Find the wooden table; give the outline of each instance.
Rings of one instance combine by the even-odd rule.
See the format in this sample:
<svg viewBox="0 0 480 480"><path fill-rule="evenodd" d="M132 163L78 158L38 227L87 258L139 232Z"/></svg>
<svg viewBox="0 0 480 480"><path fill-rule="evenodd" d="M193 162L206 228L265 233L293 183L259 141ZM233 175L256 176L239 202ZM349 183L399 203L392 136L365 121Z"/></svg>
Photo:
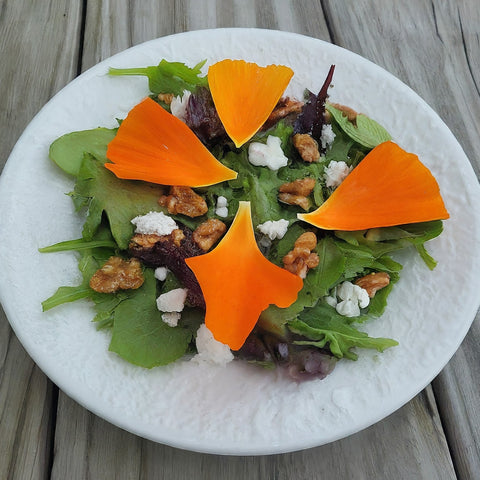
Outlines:
<svg viewBox="0 0 480 480"><path fill-rule="evenodd" d="M3 165L20 134L43 104L77 75L112 54L144 41L178 32L206 28L248 26L296 32L329 41L358 53L385 68L414 89L435 109L460 141L478 176L480 172L480 8L477 0L263 0L75 0L3 0L0 5L0 76L2 95L0 99L1 161ZM480 322L478 316L460 349L438 377L419 395L385 420L355 435L328 445L296 453L259 457L226 457L186 452L139 438L105 422L78 405L51 383L23 350L2 312L0 320L0 479L148 479L152 478L293 479L330 478L363 479L471 479L480 478Z"/></svg>

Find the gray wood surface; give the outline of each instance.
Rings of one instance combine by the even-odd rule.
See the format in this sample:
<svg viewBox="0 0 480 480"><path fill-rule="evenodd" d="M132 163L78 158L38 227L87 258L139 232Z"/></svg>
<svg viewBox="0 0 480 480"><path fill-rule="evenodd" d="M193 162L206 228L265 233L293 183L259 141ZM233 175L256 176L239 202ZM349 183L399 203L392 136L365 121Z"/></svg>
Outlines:
<svg viewBox="0 0 480 480"><path fill-rule="evenodd" d="M1 166L5 162L14 143L33 116L50 97L79 73L115 53L149 39L193 29L248 26L297 32L336 43L362 55L387 69L413 88L437 111L460 141L478 174L480 170L480 55L480 11L477 0L441 1L348 0L344 1L252 0L119 0L113 1L7 0L0 3L0 82L3 94L0 98ZM226 457L188 452L153 443L121 430L88 412L56 388L33 363L19 343L2 313L0 320L0 479L98 479L203 478L301 479L322 478L468 479L480 478L480 321L478 317L466 339L453 359L432 384L405 406L381 422L351 437L317 448L288 454L259 457Z"/></svg>

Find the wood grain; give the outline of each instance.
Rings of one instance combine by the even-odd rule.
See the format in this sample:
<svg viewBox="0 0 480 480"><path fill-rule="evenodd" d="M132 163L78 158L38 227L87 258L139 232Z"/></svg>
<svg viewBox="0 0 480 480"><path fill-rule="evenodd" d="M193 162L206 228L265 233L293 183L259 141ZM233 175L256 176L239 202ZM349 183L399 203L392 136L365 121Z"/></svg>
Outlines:
<svg viewBox="0 0 480 480"><path fill-rule="evenodd" d="M479 10L477 0L443 1L346 0L342 1L248 0L126 0L48 1L8 0L0 3L0 81L5 93L0 99L1 166L26 125L45 102L79 72L124 49L150 39L188 30L221 27L252 27L276 29L300 33L336 43L362 55L387 69L413 88L438 112L457 137L471 160L478 175L480 171L480 101ZM459 351L432 385L402 408L381 422L353 436L318 448L281 455L254 457L227 457L188 452L150 442L122 430L91 414L61 392L57 397L56 389L32 362L15 337L2 313L0 317L0 479L90 479L107 478L130 479L170 478L181 479L309 479L313 478L398 479L475 479L480 469L480 387L478 381L480 377L480 317L475 323Z"/></svg>
<svg viewBox="0 0 480 480"><path fill-rule="evenodd" d="M56 435L55 463L52 473L52 480L64 479L103 478L108 474L117 479L139 478L144 479L164 478L187 479L221 479L238 480L247 478L252 480L285 479L303 480L333 476L348 479L408 479L419 478L445 480L455 478L453 466L445 455L447 448L431 388L382 422L348 438L324 446L303 451L279 455L252 457L238 457L209 455L185 451L147 441L125 432L90 414L67 397L61 395Z"/></svg>
<svg viewBox="0 0 480 480"><path fill-rule="evenodd" d="M12 148L23 130L40 108L61 88L76 75L81 18L81 2L57 1L32 2L25 0L2 2L0 9L0 57L2 61L0 72L0 82L2 89L0 100L0 128L2 135L0 146L0 167L2 168ZM51 442L55 415L56 389L32 361L18 341L9 326L2 310L0 316L0 479L43 479L48 477L52 455ZM45 28L46 23L53 28Z"/></svg>
<svg viewBox="0 0 480 480"><path fill-rule="evenodd" d="M116 478L136 478L135 474L140 468L141 478L230 478L313 478L319 472L341 473L343 478L382 478L383 472L389 472L389 478L451 478L455 476L431 391L428 390L390 418L348 439L308 451L268 457L219 457L186 452L146 441L124 432L89 414L64 395L60 393L56 438L55 460L52 478L63 478L67 474L87 468L90 476L95 479L108 471L120 475L116 450L111 446L122 445L122 451L129 451L130 464L123 471L123 476ZM157 4L148 11L153 22L164 10L172 15L175 32L204 28L238 26L253 26L294 31L325 39L330 38L320 2L250 2L251 8L245 8L245 2L218 2L202 0L176 2L174 11ZM126 5L117 5L115 11L109 10L109 3L99 2L91 9L89 1L82 66L86 67L135 43L150 39L148 32L157 36L173 33L170 28L155 30L151 27L139 30L140 20L125 22ZM77 441L74 445L68 439L72 418L78 430L75 434ZM92 445L103 445L101 465ZM394 452L396 458L405 458L402 462L388 462L389 452ZM102 39L96 44L90 43L89 38ZM371 449L366 453L362 447L371 444ZM410 442L402 445L402 438L409 438Z"/></svg>
<svg viewBox="0 0 480 480"><path fill-rule="evenodd" d="M336 42L372 60L400 78L424 98L448 125L464 149L478 177L480 170L480 143L477 136L480 131L480 59L478 54L480 43L479 25L480 13L477 1L447 2L439 1L399 2L387 1L381 3L355 0L355 9L351 9L353 2L328 2L326 10L329 25ZM465 479L476 478L480 471L480 431L478 414L480 407L480 366L480 314L478 314L473 326L455 357L433 383L456 470L459 477ZM362 24L364 28L355 30L341 28L344 22L348 24L355 22ZM381 15L386 8L390 11L390 15Z"/></svg>

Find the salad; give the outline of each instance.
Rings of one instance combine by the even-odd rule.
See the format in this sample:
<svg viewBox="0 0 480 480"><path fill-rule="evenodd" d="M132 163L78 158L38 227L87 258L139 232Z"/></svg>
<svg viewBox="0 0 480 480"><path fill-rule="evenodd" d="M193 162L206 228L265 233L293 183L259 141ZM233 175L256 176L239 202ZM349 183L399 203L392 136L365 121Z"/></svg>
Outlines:
<svg viewBox="0 0 480 480"><path fill-rule="evenodd" d="M149 368L169 364L183 357L224 364L236 358L266 368L281 368L294 380L325 378L340 359L355 360L361 348L382 351L398 344L394 339L369 337L360 326L381 316L403 266L392 257L395 251L411 247L432 270L436 263L424 247L426 242L442 233L442 220L448 218L436 181L416 155L404 151L376 121L348 107L328 101L335 66L331 67L318 94L307 90L303 100L283 96L294 72L281 64L264 67L238 60L224 60L209 67L207 76L202 74L203 61L194 67L163 60L156 66L128 69L110 69L109 75L147 75L150 93L114 129L100 128L69 133L55 140L50 148L50 158L67 174L75 177L75 188L69 195L80 215L85 215L82 237L39 249L43 252L77 251L83 282L77 286L62 286L42 304L44 311L65 303L87 298L94 304L96 328L111 330L110 350L134 365Z"/></svg>

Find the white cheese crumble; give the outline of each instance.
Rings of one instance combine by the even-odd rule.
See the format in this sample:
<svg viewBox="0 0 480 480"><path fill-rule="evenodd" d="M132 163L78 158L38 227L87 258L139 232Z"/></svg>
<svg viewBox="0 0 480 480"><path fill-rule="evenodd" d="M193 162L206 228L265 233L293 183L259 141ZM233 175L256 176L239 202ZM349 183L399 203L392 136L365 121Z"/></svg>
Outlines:
<svg viewBox="0 0 480 480"><path fill-rule="evenodd" d="M202 324L197 331L196 344L198 354L193 357L192 360L201 363L210 363L224 366L234 359L233 354L228 346L216 340L215 339L211 331L207 328L205 324Z"/></svg>
<svg viewBox="0 0 480 480"><path fill-rule="evenodd" d="M270 240L280 239L283 238L287 231L289 224L289 220L281 219L276 221L267 221L262 224L258 225L257 228L263 234L268 236Z"/></svg>
<svg viewBox="0 0 480 480"><path fill-rule="evenodd" d="M166 312L161 315L162 320L167 324L172 327L176 327L181 317L181 313L179 312Z"/></svg>
<svg viewBox="0 0 480 480"><path fill-rule="evenodd" d="M269 135L266 144L257 142L253 142L249 145L248 156L249 161L252 165L259 166L266 166L271 170L275 171L282 167L287 165L289 159L285 156L281 146L281 139L275 136Z"/></svg>
<svg viewBox="0 0 480 480"><path fill-rule="evenodd" d="M187 289L179 288L168 291L160 295L156 301L158 309L163 312L180 312L184 309L185 302L187 295Z"/></svg>
<svg viewBox="0 0 480 480"><path fill-rule="evenodd" d="M329 164L325 169L324 177L326 181L326 186L329 187L334 188L338 187L351 171L351 167L346 164L346 162L342 161L337 162L332 160Z"/></svg>
<svg viewBox="0 0 480 480"><path fill-rule="evenodd" d="M228 216L228 202L226 197L222 196L218 196L216 205L216 209L215 212L217 216L224 218Z"/></svg>
<svg viewBox="0 0 480 480"><path fill-rule="evenodd" d="M334 295L325 298L328 304L335 308L338 313L344 316L351 317L355 317L360 315L360 308L364 308L369 305L370 299L366 290L348 281L345 281L337 287ZM338 302L337 297L342 300Z"/></svg>
<svg viewBox="0 0 480 480"><path fill-rule="evenodd" d="M166 267L160 266L162 267L157 267L154 272L154 275L156 279L160 281L164 281L166 278L170 270Z"/></svg>
<svg viewBox="0 0 480 480"><path fill-rule="evenodd" d="M170 217L161 212L156 212L152 211L144 215L135 217L130 222L136 226L135 233L146 234L169 235L174 230L178 228L176 222Z"/></svg>
<svg viewBox="0 0 480 480"><path fill-rule="evenodd" d="M184 90L182 96L177 96L172 99L170 106L170 110L172 114L184 122L185 122L185 117L188 101L191 95L191 92L187 90Z"/></svg>
<svg viewBox="0 0 480 480"><path fill-rule="evenodd" d="M332 144L335 138L335 133L333 132L332 125L330 124L324 124L322 128L321 136L320 139L322 148L325 149Z"/></svg>

